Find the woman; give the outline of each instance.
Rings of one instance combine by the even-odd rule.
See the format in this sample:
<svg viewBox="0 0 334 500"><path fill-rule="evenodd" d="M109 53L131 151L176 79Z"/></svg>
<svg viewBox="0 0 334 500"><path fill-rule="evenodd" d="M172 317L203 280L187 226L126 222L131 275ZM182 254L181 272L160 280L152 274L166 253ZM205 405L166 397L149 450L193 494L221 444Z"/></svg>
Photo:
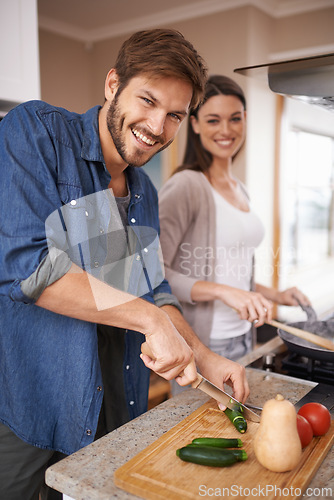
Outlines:
<svg viewBox="0 0 334 500"><path fill-rule="evenodd" d="M253 283L254 251L261 241L264 233L263 226L256 214L252 211L245 187L233 174L233 159L244 143L246 130L246 101L242 90L231 78L216 75L209 78L203 103L190 114L188 125L188 135L185 155L183 164L161 189L159 195L161 242L167 277L173 292L181 301L185 317L202 341L215 352L234 361L252 349L252 324L260 325L271 320L273 303L296 306L299 300L302 304L309 304L308 299L296 288L280 291Z"/></svg>

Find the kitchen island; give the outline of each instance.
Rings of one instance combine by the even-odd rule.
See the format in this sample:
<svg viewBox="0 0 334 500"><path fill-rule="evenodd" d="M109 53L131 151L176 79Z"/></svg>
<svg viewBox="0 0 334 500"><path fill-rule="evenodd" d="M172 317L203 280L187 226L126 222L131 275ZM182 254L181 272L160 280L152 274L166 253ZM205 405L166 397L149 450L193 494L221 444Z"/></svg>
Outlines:
<svg viewBox="0 0 334 500"><path fill-rule="evenodd" d="M116 487L113 478L114 471L128 461L209 400L208 396L196 389L189 389L159 405L146 413L51 467L47 470L46 477L47 484L76 500L99 500L120 499L125 500L139 498ZM310 391L317 384L308 381L297 379L274 373L267 373L256 369L246 368L251 394L247 403L261 407L265 401L274 397L279 393L294 404ZM308 499L331 498L334 491L333 469L334 465L334 452L333 447L329 452L308 486L314 491L314 495L307 495ZM325 491L325 495L321 496L321 491Z"/></svg>

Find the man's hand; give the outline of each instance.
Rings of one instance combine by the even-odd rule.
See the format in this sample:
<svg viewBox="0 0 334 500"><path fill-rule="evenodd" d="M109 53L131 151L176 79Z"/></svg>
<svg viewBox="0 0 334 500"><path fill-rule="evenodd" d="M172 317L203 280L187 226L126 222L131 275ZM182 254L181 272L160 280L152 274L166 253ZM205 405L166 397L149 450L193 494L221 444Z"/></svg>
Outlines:
<svg viewBox="0 0 334 500"><path fill-rule="evenodd" d="M243 403L247 398L249 394L249 388L244 367L235 362L229 360L213 352L200 341L190 326L185 320L179 311L174 306L163 306L162 309L167 312L173 323L182 336L193 351L196 364L202 376L224 391L224 384L230 385L233 390L233 396Z"/></svg>
<svg viewBox="0 0 334 500"><path fill-rule="evenodd" d="M197 375L195 364L192 351L183 338L177 331L167 315L164 313L165 318L155 330L153 334L146 334L146 341L142 345L142 351L141 358L145 365L162 377L168 380L175 379L179 385L184 386L190 384L196 379Z"/></svg>
<svg viewBox="0 0 334 500"><path fill-rule="evenodd" d="M245 368L237 363L212 352L208 349L206 354L204 363L198 363L201 374L216 386L224 390L224 384L231 386L233 390L233 397L239 401L244 403L249 395L249 387L246 376Z"/></svg>

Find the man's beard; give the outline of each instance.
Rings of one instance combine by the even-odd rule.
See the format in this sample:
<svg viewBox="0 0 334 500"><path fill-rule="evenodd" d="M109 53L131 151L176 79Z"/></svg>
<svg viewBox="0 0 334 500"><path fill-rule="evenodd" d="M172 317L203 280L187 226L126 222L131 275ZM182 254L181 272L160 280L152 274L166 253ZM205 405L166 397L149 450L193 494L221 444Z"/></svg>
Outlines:
<svg viewBox="0 0 334 500"><path fill-rule="evenodd" d="M140 167L146 164L153 156L169 146L173 142L171 140L149 156L147 157L147 152L141 151L138 147L134 154L130 155L126 150L126 146L124 141L122 138L122 130L125 120L125 115L122 116L118 100L118 93L110 105L107 114L107 126L117 151L121 158L128 164L136 167ZM153 137L156 141L162 143L164 142L162 137ZM145 136L145 133L140 126L138 130L142 131ZM137 128L134 124L133 128Z"/></svg>

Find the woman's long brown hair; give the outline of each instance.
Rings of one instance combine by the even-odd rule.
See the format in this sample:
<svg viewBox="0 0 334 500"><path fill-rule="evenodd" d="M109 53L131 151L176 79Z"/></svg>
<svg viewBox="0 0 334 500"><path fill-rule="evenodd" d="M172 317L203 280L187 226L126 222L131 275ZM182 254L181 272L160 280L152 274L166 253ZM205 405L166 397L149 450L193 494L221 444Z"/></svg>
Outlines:
<svg viewBox="0 0 334 500"><path fill-rule="evenodd" d="M204 98L202 102L199 106L192 110L188 118L186 147L182 165L176 169L175 173L187 169L205 172L208 170L212 162L212 155L203 147L200 139L200 135L194 132L191 122L191 116L197 117L200 107L210 98L217 95L232 95L237 97L242 103L245 110L246 110L246 101L244 93L240 86L235 81L228 77L221 75L211 75L206 84Z"/></svg>

